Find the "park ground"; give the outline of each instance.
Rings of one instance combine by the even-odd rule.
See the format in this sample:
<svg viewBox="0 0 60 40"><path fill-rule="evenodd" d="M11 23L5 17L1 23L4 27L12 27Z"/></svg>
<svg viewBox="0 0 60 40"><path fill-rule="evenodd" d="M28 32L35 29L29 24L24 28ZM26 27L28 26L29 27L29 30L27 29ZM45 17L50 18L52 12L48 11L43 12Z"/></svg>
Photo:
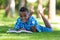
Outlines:
<svg viewBox="0 0 60 40"><path fill-rule="evenodd" d="M15 22L18 16L17 12L15 12L15 16L16 15L14 18L8 17L4 17L4 13L5 15L4 10L0 10L0 40L60 40L60 14L56 15L56 19L58 20L50 21L49 22L51 23L53 32L47 33L49 32L40 32L42 33L35 32L31 34L23 33L17 33L19 34L15 33L6 33L6 32L9 28L13 28ZM33 16L35 17L39 24L44 26L44 22L43 24L42 19L36 18L36 17L35 13ZM59 10L59 12L60 12L60 11ZM46 16L47 18L47 15Z"/></svg>

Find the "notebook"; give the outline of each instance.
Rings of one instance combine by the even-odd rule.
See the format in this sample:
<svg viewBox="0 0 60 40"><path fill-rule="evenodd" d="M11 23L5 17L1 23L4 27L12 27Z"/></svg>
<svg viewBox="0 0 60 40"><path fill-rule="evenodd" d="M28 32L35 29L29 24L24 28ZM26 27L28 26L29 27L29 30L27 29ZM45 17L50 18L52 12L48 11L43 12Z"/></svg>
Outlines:
<svg viewBox="0 0 60 40"><path fill-rule="evenodd" d="M33 33L31 31L23 30L17 30L19 31L12 29L8 29L7 33Z"/></svg>

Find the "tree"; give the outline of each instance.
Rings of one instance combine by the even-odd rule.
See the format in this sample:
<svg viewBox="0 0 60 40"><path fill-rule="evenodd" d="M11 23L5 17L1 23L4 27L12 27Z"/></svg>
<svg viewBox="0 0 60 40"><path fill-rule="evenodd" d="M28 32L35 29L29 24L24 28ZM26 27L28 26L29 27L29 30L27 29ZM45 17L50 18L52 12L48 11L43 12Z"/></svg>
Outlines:
<svg viewBox="0 0 60 40"><path fill-rule="evenodd" d="M7 4L5 10L5 15L3 16L8 16L9 11L10 7L10 0L7 0Z"/></svg>
<svg viewBox="0 0 60 40"><path fill-rule="evenodd" d="M27 1L25 0L20 0L20 5L19 9L22 7L26 7L27 5Z"/></svg>
<svg viewBox="0 0 60 40"><path fill-rule="evenodd" d="M56 0L49 0L49 10L48 19L53 19L51 20L55 19L56 9Z"/></svg>
<svg viewBox="0 0 60 40"><path fill-rule="evenodd" d="M5 16L8 16L9 10L12 18L13 16L14 18L15 6L15 0L7 0L7 5L5 11Z"/></svg>
<svg viewBox="0 0 60 40"><path fill-rule="evenodd" d="M10 0L10 16L13 17L14 17L15 9L15 0Z"/></svg>

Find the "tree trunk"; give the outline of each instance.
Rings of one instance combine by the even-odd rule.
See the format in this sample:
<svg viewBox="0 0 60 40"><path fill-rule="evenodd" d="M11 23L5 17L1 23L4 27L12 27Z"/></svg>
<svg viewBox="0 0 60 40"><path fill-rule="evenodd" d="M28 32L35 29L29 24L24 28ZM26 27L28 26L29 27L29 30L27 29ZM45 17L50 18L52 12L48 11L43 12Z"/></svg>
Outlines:
<svg viewBox="0 0 60 40"><path fill-rule="evenodd" d="M7 0L7 2L5 10L5 15L3 16L8 16L9 11L10 7L10 0Z"/></svg>
<svg viewBox="0 0 60 40"><path fill-rule="evenodd" d="M10 16L13 17L14 17L15 9L15 0L10 0Z"/></svg>
<svg viewBox="0 0 60 40"><path fill-rule="evenodd" d="M20 5L19 9L22 7L26 7L27 5L27 1L25 0L20 0Z"/></svg>
<svg viewBox="0 0 60 40"><path fill-rule="evenodd" d="M49 10L48 19L52 20L55 19L56 9L56 0L49 0Z"/></svg>

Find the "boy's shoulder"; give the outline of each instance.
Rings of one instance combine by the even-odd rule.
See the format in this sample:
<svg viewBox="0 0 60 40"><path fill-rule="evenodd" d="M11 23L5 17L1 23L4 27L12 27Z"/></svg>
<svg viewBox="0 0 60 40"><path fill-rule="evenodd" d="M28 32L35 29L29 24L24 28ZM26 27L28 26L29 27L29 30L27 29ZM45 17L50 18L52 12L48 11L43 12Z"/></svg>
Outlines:
<svg viewBox="0 0 60 40"><path fill-rule="evenodd" d="M30 16L29 19L36 19L32 16Z"/></svg>
<svg viewBox="0 0 60 40"><path fill-rule="evenodd" d="M37 21L36 20L33 16L30 16L29 19L31 21L35 21L33 20Z"/></svg>
<svg viewBox="0 0 60 40"><path fill-rule="evenodd" d="M21 18L19 17L18 16L17 21L21 21Z"/></svg>

